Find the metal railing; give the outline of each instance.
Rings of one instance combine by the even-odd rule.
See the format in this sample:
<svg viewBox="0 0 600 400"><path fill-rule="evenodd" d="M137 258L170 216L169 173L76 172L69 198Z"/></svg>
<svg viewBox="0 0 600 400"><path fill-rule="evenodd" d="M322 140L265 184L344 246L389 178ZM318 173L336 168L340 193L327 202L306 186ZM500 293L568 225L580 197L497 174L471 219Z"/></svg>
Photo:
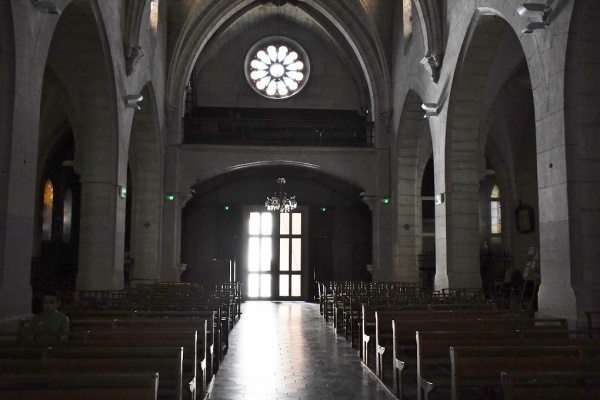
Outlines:
<svg viewBox="0 0 600 400"><path fill-rule="evenodd" d="M274 119L241 119L186 117L182 120L184 124L184 144L191 144L258 145L265 146L301 146L370 147L374 146L374 124L370 122L342 121L333 120L329 121L317 121Z"/></svg>

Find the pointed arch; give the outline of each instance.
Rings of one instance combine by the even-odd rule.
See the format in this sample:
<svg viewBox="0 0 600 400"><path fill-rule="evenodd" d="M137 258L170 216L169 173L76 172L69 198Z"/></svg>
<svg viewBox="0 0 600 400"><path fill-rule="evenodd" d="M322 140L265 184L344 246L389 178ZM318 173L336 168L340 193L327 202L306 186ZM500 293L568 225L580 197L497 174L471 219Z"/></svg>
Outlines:
<svg viewBox="0 0 600 400"><path fill-rule="evenodd" d="M448 102L448 111L445 156L446 201L445 210L447 243L445 256L446 274L436 274L436 287L482 287L479 261L479 230L477 201L481 166L483 157L481 142L481 123L485 107L490 107L484 96L489 73L497 53L497 48L504 31L511 28L504 19L487 13L475 12L459 56L459 66L455 72ZM441 255L437 254L438 262Z"/></svg>
<svg viewBox="0 0 600 400"><path fill-rule="evenodd" d="M296 4L319 23L331 31L334 38L341 36L346 41L342 47L349 46L353 52L353 56L361 67L365 80L369 89L370 106L376 119L382 113L386 116L390 105L389 74L381 44L369 31L362 7L352 8L320 0L307 0ZM185 10L186 18L173 50L169 65L167 88L167 101L171 111L179 114L173 116L178 124L184 110L185 86L197 58L213 35L222 25L234 23L236 18L244 12L260 5L261 1L239 0L225 8L219 3L213 2ZM170 139L179 142L179 129L175 126L172 132L176 132L177 136ZM178 17L185 14L183 10L177 8L176 12ZM361 15L352 14L362 11Z"/></svg>
<svg viewBox="0 0 600 400"><path fill-rule="evenodd" d="M398 129L396 153L394 171L394 183L397 217L397 222L394 229L396 237L394 279L417 282L419 278L418 257L422 250L422 237L423 229L421 195L421 189L423 174L432 153L432 141L427 118L423 118L424 112L421 107L423 103L421 98L415 91L411 90L406 95Z"/></svg>

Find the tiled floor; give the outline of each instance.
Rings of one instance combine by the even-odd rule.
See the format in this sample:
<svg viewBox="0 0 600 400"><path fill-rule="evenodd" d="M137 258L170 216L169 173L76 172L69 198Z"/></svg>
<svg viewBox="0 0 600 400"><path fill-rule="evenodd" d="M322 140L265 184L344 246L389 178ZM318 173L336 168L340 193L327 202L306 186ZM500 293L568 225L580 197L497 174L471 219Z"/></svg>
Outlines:
<svg viewBox="0 0 600 400"><path fill-rule="evenodd" d="M356 351L339 335L335 334L332 326L325 323L319 312L318 304L299 302L247 302L242 305L242 316L230 335L230 348L216 377L209 399L213 400L248 399L303 399L337 400L348 399L366 399L373 400L394 398L361 362Z"/></svg>

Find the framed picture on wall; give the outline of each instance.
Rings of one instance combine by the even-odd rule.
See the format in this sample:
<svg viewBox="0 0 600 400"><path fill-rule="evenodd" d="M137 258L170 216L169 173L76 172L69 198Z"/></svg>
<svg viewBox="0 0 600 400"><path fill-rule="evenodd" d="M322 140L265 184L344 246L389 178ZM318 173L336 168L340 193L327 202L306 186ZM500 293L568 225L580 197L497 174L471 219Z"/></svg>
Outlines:
<svg viewBox="0 0 600 400"><path fill-rule="evenodd" d="M515 212L517 228L517 231L521 233L529 233L535 231L535 226L534 211L532 207L524 204L520 204L516 209Z"/></svg>

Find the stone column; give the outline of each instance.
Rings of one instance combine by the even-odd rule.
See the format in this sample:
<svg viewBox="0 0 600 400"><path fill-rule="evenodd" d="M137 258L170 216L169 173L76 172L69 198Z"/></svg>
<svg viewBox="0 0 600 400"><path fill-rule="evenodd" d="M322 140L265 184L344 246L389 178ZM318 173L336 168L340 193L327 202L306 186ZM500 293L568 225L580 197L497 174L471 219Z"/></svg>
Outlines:
<svg viewBox="0 0 600 400"><path fill-rule="evenodd" d="M160 277L160 280L164 282L179 282L181 273L185 270L185 265L181 264L181 225L182 209L185 205L193 196L189 193L185 193L167 194L167 196L174 196L172 200L167 199L164 204L163 223L163 260Z"/></svg>
<svg viewBox="0 0 600 400"><path fill-rule="evenodd" d="M446 243L448 288L480 288L482 284L480 269L479 249L478 204L478 185L462 183L453 185L453 190L445 195L446 207L447 239Z"/></svg>
<svg viewBox="0 0 600 400"><path fill-rule="evenodd" d="M417 263L417 254L419 247L418 241L422 228L417 223L418 218L416 212L422 208L417 206L417 201L421 200L415 193L416 182L414 178L414 168L408 168L409 171L413 173L412 180L410 176L403 176L399 177L398 187L402 189L413 190L402 193L398 193L396 197L398 213L396 231L395 257L394 280L410 282L419 282L419 273ZM399 175L403 172L399 169Z"/></svg>
<svg viewBox="0 0 600 400"><path fill-rule="evenodd" d="M122 289L124 285L123 265L124 257L125 207L126 199L119 194L119 186L114 182L94 182L82 177L81 182L81 209L79 255L79 269L76 284L77 290L108 290Z"/></svg>

